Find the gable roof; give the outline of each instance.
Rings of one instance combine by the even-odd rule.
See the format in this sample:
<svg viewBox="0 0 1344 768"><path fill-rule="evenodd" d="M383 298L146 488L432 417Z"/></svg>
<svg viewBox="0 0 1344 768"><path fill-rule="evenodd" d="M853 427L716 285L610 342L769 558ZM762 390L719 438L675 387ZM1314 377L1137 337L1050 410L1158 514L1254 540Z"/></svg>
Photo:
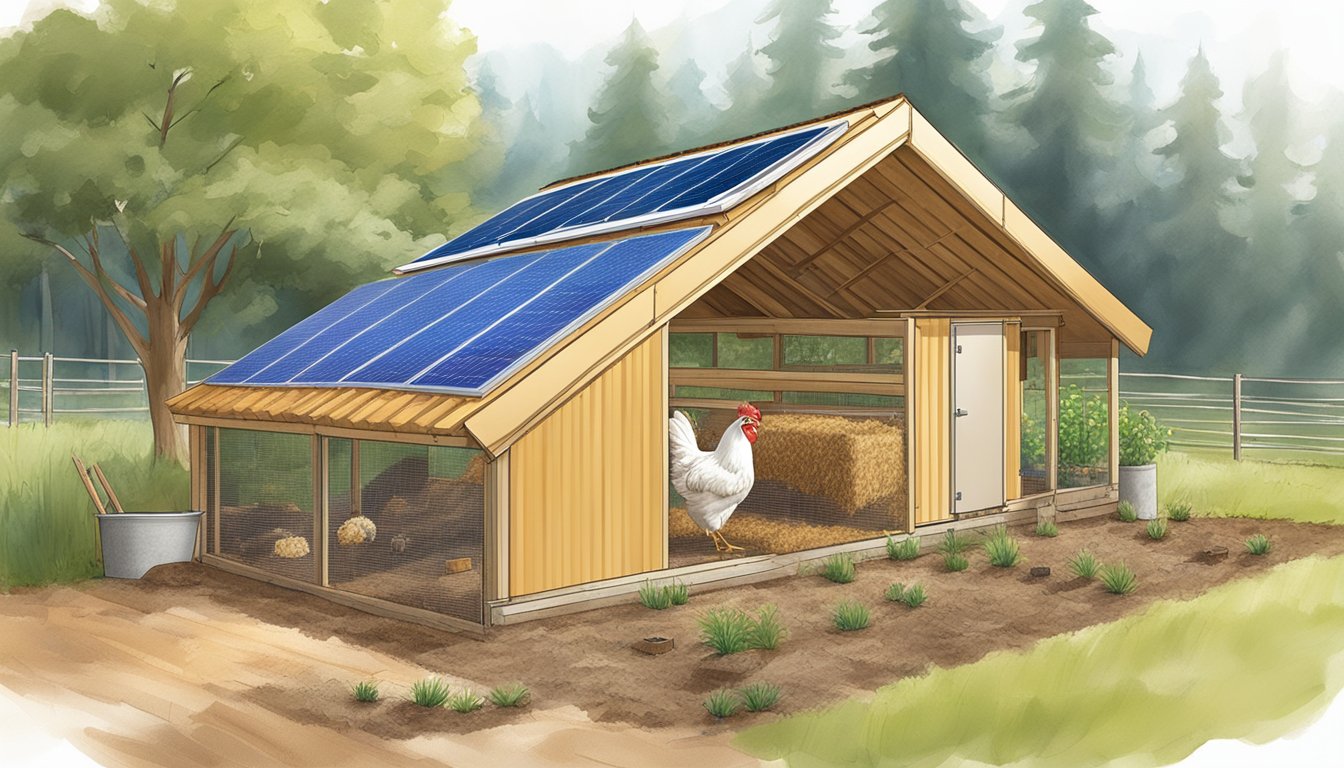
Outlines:
<svg viewBox="0 0 1344 768"><path fill-rule="evenodd" d="M696 218L645 227L643 233L695 226L713 227L707 237L622 295L481 397L440 402L407 392L343 393L364 415L360 428L435 434L467 435L496 455L632 348L717 287L855 181L894 156L908 158L907 167L957 197L961 213L987 243L984 270L1009 268L1003 260L1013 260L1013 269L1034 281L1018 295L1044 285L1070 302L1077 317L1103 329L1138 354L1145 354L1152 331L1052 240L900 96L842 114L848 128L833 142L735 207ZM322 426L321 393L311 392L303 399L277 393L257 412L221 404L236 403L243 393L220 391L206 383L172 399L168 405L184 420L204 418L281 419ZM965 303L986 295L994 286L975 284L976 277L956 278L939 300L948 301L963 292ZM780 284L789 279L766 259L759 268ZM426 418L408 417L397 405L410 404ZM573 240L577 244L605 239L597 235ZM541 249L523 247L517 254Z"/></svg>

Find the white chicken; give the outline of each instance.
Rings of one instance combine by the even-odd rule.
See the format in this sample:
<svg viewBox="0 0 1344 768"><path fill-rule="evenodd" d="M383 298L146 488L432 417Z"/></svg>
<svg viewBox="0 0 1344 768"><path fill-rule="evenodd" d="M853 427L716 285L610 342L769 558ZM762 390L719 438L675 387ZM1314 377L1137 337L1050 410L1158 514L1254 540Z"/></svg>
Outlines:
<svg viewBox="0 0 1344 768"><path fill-rule="evenodd" d="M756 441L761 419L760 410L744 402L737 409L739 416L725 431L714 451L700 451L691 423L681 411L675 411L669 422L670 475L673 486L686 501L688 514L714 542L716 550L722 552L744 551L742 547L729 544L719 531L749 493L754 483L753 445Z"/></svg>

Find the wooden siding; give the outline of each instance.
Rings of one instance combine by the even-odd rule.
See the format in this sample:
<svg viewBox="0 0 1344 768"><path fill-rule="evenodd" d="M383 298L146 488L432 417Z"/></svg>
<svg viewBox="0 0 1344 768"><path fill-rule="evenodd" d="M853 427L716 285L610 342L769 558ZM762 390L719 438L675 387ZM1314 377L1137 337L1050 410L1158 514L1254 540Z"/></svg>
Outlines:
<svg viewBox="0 0 1344 768"><path fill-rule="evenodd" d="M914 467L915 524L919 525L951 519L950 478L951 451L950 446L950 320L945 318L916 319L913 350L914 388L913 418L915 454L910 457Z"/></svg>
<svg viewBox="0 0 1344 768"><path fill-rule="evenodd" d="M509 448L509 595L515 596L658 569L665 567L666 465L666 385L662 334L654 334L518 440Z"/></svg>
<svg viewBox="0 0 1344 768"><path fill-rule="evenodd" d="M1021 425L1023 384L1021 374L1022 358L1021 323L1005 323L1005 452L1005 500L1012 500L1021 497Z"/></svg>

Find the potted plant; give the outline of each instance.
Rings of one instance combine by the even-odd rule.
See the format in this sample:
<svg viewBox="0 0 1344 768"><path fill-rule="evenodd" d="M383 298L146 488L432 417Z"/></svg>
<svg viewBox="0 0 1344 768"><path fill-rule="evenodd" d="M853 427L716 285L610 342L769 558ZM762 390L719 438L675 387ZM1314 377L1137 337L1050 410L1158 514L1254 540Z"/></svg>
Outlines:
<svg viewBox="0 0 1344 768"><path fill-rule="evenodd" d="M1132 503L1139 519L1150 520L1157 518L1157 477L1155 460L1158 454L1167 449L1167 440L1171 433L1170 429L1162 426L1148 410L1132 411L1126 403L1119 409L1119 500Z"/></svg>

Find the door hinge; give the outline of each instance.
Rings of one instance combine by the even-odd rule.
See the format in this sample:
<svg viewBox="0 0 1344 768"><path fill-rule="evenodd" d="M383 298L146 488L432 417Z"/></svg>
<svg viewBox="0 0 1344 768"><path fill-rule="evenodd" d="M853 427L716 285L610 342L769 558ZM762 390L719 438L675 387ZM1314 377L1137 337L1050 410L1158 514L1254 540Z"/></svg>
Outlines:
<svg viewBox="0 0 1344 768"><path fill-rule="evenodd" d="M954 412L954 417L964 417L969 415L969 412L963 409L957 408Z"/></svg>
<svg viewBox="0 0 1344 768"><path fill-rule="evenodd" d="M957 354L961 354L963 350L962 349L962 345L958 344L955 347L955 353Z"/></svg>

